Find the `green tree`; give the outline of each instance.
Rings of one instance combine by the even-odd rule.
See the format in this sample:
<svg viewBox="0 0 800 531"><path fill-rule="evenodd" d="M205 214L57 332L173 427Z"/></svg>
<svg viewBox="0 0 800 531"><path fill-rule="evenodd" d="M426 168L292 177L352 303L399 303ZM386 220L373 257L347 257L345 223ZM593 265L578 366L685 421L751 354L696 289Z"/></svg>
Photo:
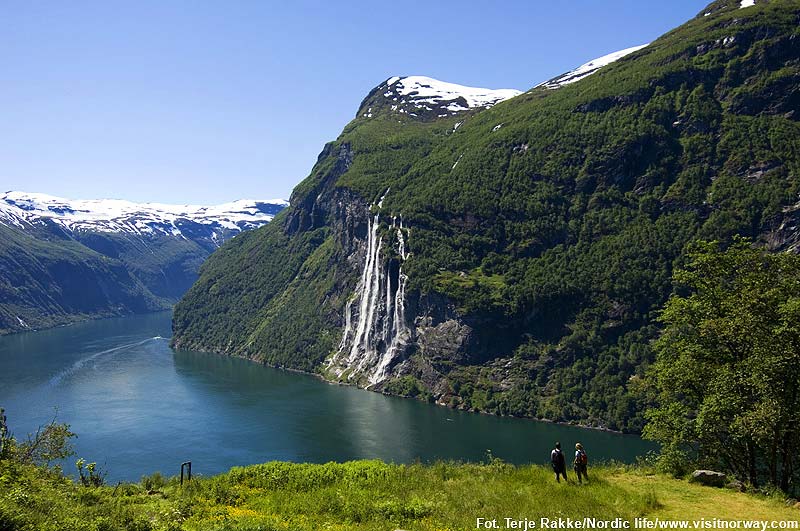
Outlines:
<svg viewBox="0 0 800 531"><path fill-rule="evenodd" d="M796 453L800 447L800 256L788 253L771 254L755 247L746 239L736 238L726 250L718 242L698 243L689 254L689 266L675 273L676 291L669 299L661 315L664 331L655 344L657 359L649 374L658 395L658 406L647 412L644 436L662 442L661 462L677 473L690 465L721 468L748 480L754 485L766 481L788 491L795 475Z"/></svg>
<svg viewBox="0 0 800 531"><path fill-rule="evenodd" d="M7 419L4 413L4 409L0 408L0 459L12 459L21 463L48 467L51 462L60 460L74 454L70 440L77 435L70 430L69 424L63 423L57 423L55 414L52 420L44 425L40 425L35 433L30 433L24 441L18 441L11 434L7 424Z"/></svg>

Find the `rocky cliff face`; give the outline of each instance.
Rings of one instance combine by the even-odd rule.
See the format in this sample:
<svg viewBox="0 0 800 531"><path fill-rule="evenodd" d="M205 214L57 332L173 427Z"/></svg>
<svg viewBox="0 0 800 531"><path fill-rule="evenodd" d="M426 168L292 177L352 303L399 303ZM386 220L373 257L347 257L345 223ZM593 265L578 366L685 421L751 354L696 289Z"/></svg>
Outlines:
<svg viewBox="0 0 800 531"><path fill-rule="evenodd" d="M379 391L391 391L390 383L405 377L419 379L435 400L446 400L451 391L440 365L469 363L481 357L487 346L481 343L487 341L476 329L482 324L459 313L454 302L440 294L408 290L409 278L403 267L412 256L408 246L413 236L413 228L406 225L402 215L385 210L382 205L391 190L387 190L376 202L369 205L351 194L336 194L334 199L314 206L313 211L330 210L330 222L337 245L337 262L347 266L340 271L343 293L348 295L343 309L329 314L336 317L331 324L341 335L338 345L319 367L326 378ZM494 331L502 332L504 327L491 325Z"/></svg>
<svg viewBox="0 0 800 531"><path fill-rule="evenodd" d="M301 189L291 196L292 208L283 224L286 235L292 237L324 228L329 231L332 248L330 262L333 266L334 287L320 303L321 313L326 316L325 325L338 340L319 365L319 370L329 379L381 391L388 391L387 384L403 377L421 378L433 397L444 397L448 391L445 375L436 368L442 363L463 363L481 351L477 333L446 296L409 289L409 278L405 270L406 262L412 258L411 248L414 230L406 221L402 212L386 206L393 190L387 188L370 202L354 191L336 184L350 169L356 155L350 143L345 142L328 144L319 155L317 165L326 169L308 189ZM370 106L367 100L361 110ZM491 99L489 107L498 100Z"/></svg>
<svg viewBox="0 0 800 531"><path fill-rule="evenodd" d="M402 215L391 217L389 234L385 237L379 233L384 195L373 208L377 211L374 215L367 214L366 248L362 245L364 258L359 280L344 309L345 322L342 339L337 350L326 363L326 369L337 378L352 381L366 380L371 386L377 384L388 378L391 368L402 358L412 334L406 321L406 289L408 278L403 272L403 264L409 256L404 243L410 232L403 226Z"/></svg>

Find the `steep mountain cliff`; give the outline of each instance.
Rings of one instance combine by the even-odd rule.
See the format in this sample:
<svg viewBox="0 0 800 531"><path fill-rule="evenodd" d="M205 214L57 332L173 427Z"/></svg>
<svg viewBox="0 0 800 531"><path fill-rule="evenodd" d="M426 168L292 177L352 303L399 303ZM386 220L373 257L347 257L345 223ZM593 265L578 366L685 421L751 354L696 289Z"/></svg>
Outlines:
<svg viewBox="0 0 800 531"><path fill-rule="evenodd" d="M8 192L0 197L0 333L43 327L89 317L98 317L156 310L170 307L195 282L200 265L211 252L237 233L264 225L286 205L283 201L242 201L211 207L132 203L118 200L70 200L39 194Z"/></svg>
<svg viewBox="0 0 800 531"><path fill-rule="evenodd" d="M649 343L657 331L656 311L670 293L672 268L683 260L685 244L699 238L728 239L737 233L753 237L774 250L796 249L800 177L800 2L792 0L746 2L719 0L680 27L645 46L601 58L523 93L464 88L421 77L391 78L372 90L337 140L325 146L310 176L295 188L288 207L272 223L223 245L203 266L199 280L175 308L174 345L249 357L273 365L318 372L329 379L468 409L577 422L634 431L641 427L639 382L651 358Z"/></svg>

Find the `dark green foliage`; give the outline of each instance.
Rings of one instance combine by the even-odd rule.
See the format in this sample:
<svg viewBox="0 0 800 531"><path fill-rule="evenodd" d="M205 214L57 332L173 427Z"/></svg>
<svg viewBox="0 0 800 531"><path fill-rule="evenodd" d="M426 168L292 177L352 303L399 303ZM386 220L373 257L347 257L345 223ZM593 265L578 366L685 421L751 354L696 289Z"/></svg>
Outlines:
<svg viewBox="0 0 800 531"><path fill-rule="evenodd" d="M418 398L427 401L432 401L433 397L428 391L422 382L411 375L391 380L384 389L384 392L393 395L414 398Z"/></svg>
<svg viewBox="0 0 800 531"><path fill-rule="evenodd" d="M293 238L287 237L282 228L285 217L280 214L271 224L254 232L242 234L214 254L215 259L202 265L200 279L175 310L173 328L182 331L180 347L227 352L254 358L276 365L310 369L331 350L333 342L321 333L321 319L307 313L308 308L315 308L324 293L313 290L319 286L306 281L310 276L323 276L327 267L324 243L328 230L323 228L302 233ZM214 303L209 307L193 296L199 293L212 297ZM292 349L270 348L274 345L281 346L291 344ZM266 334L267 324L273 324Z"/></svg>
<svg viewBox="0 0 800 531"><path fill-rule="evenodd" d="M766 481L787 491L797 487L797 455L800 447L800 256L787 253L768 254L751 246L747 240L736 239L727 250L716 243L698 244L690 255L688 267L675 273L678 290L668 301L660 319L666 328L654 346L659 356L651 371L652 382L658 393L659 406L647 413L646 435L661 442L664 447L662 465L678 473L694 465L724 470L757 485Z"/></svg>
<svg viewBox="0 0 800 531"><path fill-rule="evenodd" d="M323 152L311 175L294 190L290 208L269 226L225 247L208 261L198 283L176 308L176 344L244 355L280 365L313 371L336 348L343 324L342 310L356 283L357 268L347 244L359 229L342 226L341 204L365 209L387 191L382 210L382 235L392 215L402 215L409 232L408 297L412 302L429 295L444 296L473 330L476 348L457 361L412 359L411 375L434 395L429 371L412 369L428 363L439 377L435 399L456 407L598 425L620 430L640 431L647 399L637 388L653 357L650 344L659 328L653 317L670 294L673 268L685 262L685 245L698 238L729 240L740 233L774 249L787 248L791 237L784 230L800 188L800 133L796 102L800 77L800 3L795 0L773 1L740 11L737 0L713 3L710 17L699 16L642 49L579 82L556 90L536 89L488 109L430 121L393 113L376 92L362 104L373 108L373 118L358 115ZM412 396L416 387L405 380L387 384L386 391Z"/></svg>

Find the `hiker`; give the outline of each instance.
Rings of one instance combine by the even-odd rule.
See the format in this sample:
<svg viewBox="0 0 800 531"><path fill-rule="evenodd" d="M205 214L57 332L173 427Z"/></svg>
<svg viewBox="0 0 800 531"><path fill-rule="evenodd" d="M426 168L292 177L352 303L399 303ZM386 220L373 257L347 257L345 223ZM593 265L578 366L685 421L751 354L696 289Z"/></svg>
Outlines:
<svg viewBox="0 0 800 531"><path fill-rule="evenodd" d="M556 481L560 483L560 477L562 474L566 482L567 480L565 458L561 448L560 442L556 442L555 447L551 452L551 461Z"/></svg>
<svg viewBox="0 0 800 531"><path fill-rule="evenodd" d="M588 461L588 457L581 443L576 443L575 448L576 449L574 463L574 470L578 478L578 482L582 484L581 475L588 483L587 467Z"/></svg>

